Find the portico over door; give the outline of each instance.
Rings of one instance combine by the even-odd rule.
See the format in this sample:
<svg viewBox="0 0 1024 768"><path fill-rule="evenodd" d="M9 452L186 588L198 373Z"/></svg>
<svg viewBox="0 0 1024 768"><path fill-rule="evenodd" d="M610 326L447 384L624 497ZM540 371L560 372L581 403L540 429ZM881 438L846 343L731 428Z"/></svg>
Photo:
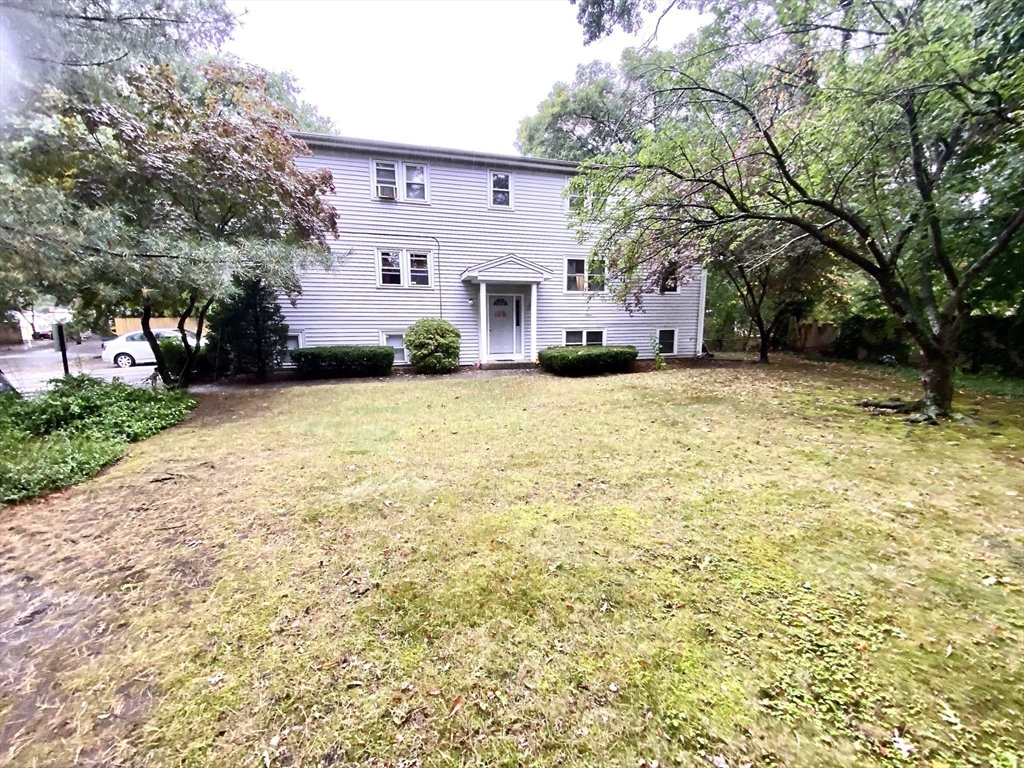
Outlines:
<svg viewBox="0 0 1024 768"><path fill-rule="evenodd" d="M538 285L553 275L549 269L512 253L467 268L461 275L463 282L479 285L479 302L469 301L479 308L479 362L498 361L504 359L537 361ZM529 313L529 346L526 338L527 312Z"/></svg>

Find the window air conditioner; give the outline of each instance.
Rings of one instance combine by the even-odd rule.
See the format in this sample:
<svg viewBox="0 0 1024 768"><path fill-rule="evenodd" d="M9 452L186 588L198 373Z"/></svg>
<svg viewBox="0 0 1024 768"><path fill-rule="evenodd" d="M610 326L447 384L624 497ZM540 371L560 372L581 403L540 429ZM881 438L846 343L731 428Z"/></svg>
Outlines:
<svg viewBox="0 0 1024 768"><path fill-rule="evenodd" d="M397 189L395 185L377 184L376 188L377 192L377 198L384 199L395 200L397 193Z"/></svg>

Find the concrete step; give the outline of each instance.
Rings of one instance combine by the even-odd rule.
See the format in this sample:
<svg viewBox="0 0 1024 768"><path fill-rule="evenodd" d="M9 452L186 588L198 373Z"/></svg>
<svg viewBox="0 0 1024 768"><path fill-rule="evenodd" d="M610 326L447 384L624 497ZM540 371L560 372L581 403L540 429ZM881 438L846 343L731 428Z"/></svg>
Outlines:
<svg viewBox="0 0 1024 768"><path fill-rule="evenodd" d="M495 361L486 363L480 366L481 370L502 370L531 369L536 368L538 364L528 361Z"/></svg>

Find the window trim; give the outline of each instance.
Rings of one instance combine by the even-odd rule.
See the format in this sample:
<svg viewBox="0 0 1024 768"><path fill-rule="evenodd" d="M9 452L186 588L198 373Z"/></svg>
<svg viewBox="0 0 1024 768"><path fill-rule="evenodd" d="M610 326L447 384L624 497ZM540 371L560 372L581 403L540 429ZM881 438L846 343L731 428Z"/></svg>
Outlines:
<svg viewBox="0 0 1024 768"><path fill-rule="evenodd" d="M608 293L607 271L605 274L604 287L600 290L592 290L589 288L591 275L590 270L590 260L589 255L582 258L571 256L564 257L563 262L563 273L562 290L564 294L577 294L581 295L594 294L604 294ZM586 287L581 291L568 289L568 263L571 259L577 261L582 260L584 263L584 283Z"/></svg>
<svg viewBox="0 0 1024 768"><path fill-rule="evenodd" d="M581 332L583 341L581 345L571 345L574 346L608 346L608 335L606 327L593 328L595 327L562 327L562 346L570 346L567 342L566 337L569 332ZM586 343L587 333L600 332L602 335L602 340L600 345L589 345Z"/></svg>
<svg viewBox="0 0 1024 768"><path fill-rule="evenodd" d="M402 173L402 182L401 187L402 201L419 205L425 205L430 203L430 177L428 164L424 162L408 162L404 161L401 163ZM407 170L409 166L415 166L423 168L424 199L409 198L407 195L407 189L408 181Z"/></svg>
<svg viewBox="0 0 1024 768"><path fill-rule="evenodd" d="M488 187L488 207L493 210L502 210L515 211L515 174L509 171L489 169L487 173ZM495 205L493 201L493 196L494 190L493 183L495 174L507 175L509 178L509 203L507 206L499 205Z"/></svg>
<svg viewBox="0 0 1024 768"><path fill-rule="evenodd" d="M678 355L679 330L675 328L659 328L655 332L657 335L658 347L660 355ZM664 331L672 331L673 335L673 347L671 352L660 352L661 343L660 334Z"/></svg>
<svg viewBox="0 0 1024 768"><path fill-rule="evenodd" d="M573 196L571 189L571 182L573 177L567 177L563 188L564 212L569 215L573 214L572 202L574 198L580 201L582 208L582 203L585 202L582 195Z"/></svg>
<svg viewBox="0 0 1024 768"><path fill-rule="evenodd" d="M408 355L408 351L404 341L404 337L408 329L392 329L382 330L379 332L380 344L383 346L391 346L387 344L387 337L397 335L402 337L402 349L404 353L404 360L400 361L396 360L393 364L398 365L409 365Z"/></svg>
<svg viewBox="0 0 1024 768"><path fill-rule="evenodd" d="M374 247L374 254L377 288L390 290L409 289L423 291L431 291L435 289L435 253L433 249L425 248L399 248L384 246ZM399 254L400 280L399 284L384 283L382 279L382 265L381 260L383 252L395 252ZM428 285L413 284L411 280L411 257L413 253L426 255L427 259Z"/></svg>
<svg viewBox="0 0 1024 768"><path fill-rule="evenodd" d="M287 338L294 336L298 339L298 344L297 349L301 349L305 347L304 329L295 329L289 326L287 330L286 339L286 346L287 344ZM295 367L295 363L291 360L290 355L291 350L287 350L286 353L288 359L284 367Z"/></svg>
<svg viewBox="0 0 1024 768"><path fill-rule="evenodd" d="M406 276L404 250L399 248L385 247L376 247L374 251L376 278L378 288L391 289L400 289L406 287ZM399 258L399 283L396 284L383 282L382 256L384 252L391 253L397 253Z"/></svg>
<svg viewBox="0 0 1024 768"><path fill-rule="evenodd" d="M370 174L370 191L372 200L391 203L398 202L401 200L401 162L394 160L388 160L371 157L369 160ZM396 194L394 199L384 198L379 197L377 193L377 163L386 164L394 166Z"/></svg>
<svg viewBox="0 0 1024 768"><path fill-rule="evenodd" d="M431 200L431 182L430 165L424 161L390 159L371 157L369 161L370 179L370 196L372 200L389 204L400 203L410 203L420 205L429 205ZM395 175L396 195L394 199L378 197L376 169L377 163L392 164L395 168ZM407 197L407 166L418 166L424 169L425 198L421 200Z"/></svg>

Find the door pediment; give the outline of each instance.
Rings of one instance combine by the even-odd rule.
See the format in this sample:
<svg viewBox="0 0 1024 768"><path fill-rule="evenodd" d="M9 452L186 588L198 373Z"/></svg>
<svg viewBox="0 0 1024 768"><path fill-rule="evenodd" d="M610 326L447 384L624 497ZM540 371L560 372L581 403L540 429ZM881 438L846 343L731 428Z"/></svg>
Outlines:
<svg viewBox="0 0 1024 768"><path fill-rule="evenodd" d="M552 271L534 262L514 254L504 256L481 263L467 269L462 273L461 278L464 282L479 283L533 284L542 282L553 275Z"/></svg>

